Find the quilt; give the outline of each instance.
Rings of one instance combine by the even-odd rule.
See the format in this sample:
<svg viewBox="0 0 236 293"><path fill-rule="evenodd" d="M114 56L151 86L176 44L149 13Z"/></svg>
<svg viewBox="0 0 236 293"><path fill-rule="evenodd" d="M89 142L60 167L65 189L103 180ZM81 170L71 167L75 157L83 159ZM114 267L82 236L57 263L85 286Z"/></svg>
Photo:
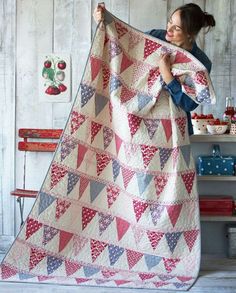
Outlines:
<svg viewBox="0 0 236 293"><path fill-rule="evenodd" d="M183 91L198 104L215 102L214 90L206 69L200 62L187 51L143 33L123 22L105 10L105 19L97 28L81 82L68 119L49 168L32 209L14 242L2 262L0 268L0 281L52 283L74 285L186 290L192 286L198 275L200 263L200 233L199 210L195 168L188 134L186 113L174 104L171 97L162 80L158 65L160 56L164 51L171 54L172 72L181 84Z"/></svg>

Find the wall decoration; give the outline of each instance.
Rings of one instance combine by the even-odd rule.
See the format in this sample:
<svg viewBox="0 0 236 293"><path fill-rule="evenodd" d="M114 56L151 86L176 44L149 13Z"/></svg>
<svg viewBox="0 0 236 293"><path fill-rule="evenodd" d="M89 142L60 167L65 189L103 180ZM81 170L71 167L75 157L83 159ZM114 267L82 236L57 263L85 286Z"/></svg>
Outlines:
<svg viewBox="0 0 236 293"><path fill-rule="evenodd" d="M39 95L40 101L45 102L70 102L71 98L71 69L70 54L65 54L59 53L61 54L52 53L54 54L42 54L39 58L39 66L38 70L39 74Z"/></svg>

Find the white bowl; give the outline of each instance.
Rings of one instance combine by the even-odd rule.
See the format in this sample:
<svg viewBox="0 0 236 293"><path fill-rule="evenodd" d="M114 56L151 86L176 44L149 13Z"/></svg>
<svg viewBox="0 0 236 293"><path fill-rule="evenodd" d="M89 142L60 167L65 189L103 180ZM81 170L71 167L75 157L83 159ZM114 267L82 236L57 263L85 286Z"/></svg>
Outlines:
<svg viewBox="0 0 236 293"><path fill-rule="evenodd" d="M207 132L207 126L209 123L210 122L214 120L215 119L191 119L192 124L193 126L193 130L194 134L206 134Z"/></svg>
<svg viewBox="0 0 236 293"><path fill-rule="evenodd" d="M228 125L207 125L207 129L209 133L214 134L224 134L226 132Z"/></svg>

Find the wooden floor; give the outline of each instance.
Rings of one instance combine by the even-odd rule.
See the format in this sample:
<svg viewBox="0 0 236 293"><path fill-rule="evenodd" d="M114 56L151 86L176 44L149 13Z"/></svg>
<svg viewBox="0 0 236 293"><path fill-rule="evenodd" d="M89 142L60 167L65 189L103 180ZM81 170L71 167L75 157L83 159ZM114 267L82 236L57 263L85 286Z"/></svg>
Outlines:
<svg viewBox="0 0 236 293"><path fill-rule="evenodd" d="M207 293L236 293L236 259L232 259L222 258L220 259L213 256L203 256L201 268L200 275L198 279L195 284L188 292ZM174 291L160 290L134 289L108 288L96 287L68 286L56 285L36 284L18 283L14 283L0 282L0 293L36 293L40 292L51 293L109 293L146 293L155 292L162 293L160 292L166 293L168 292L173 293ZM4 257L0 255L0 260ZM177 292L187 292L185 291L176 291Z"/></svg>

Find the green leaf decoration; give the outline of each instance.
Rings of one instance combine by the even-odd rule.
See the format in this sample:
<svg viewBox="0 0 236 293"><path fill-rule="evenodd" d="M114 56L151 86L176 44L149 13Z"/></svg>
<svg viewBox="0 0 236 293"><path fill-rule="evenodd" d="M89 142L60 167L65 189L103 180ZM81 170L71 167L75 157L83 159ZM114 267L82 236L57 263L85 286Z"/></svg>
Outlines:
<svg viewBox="0 0 236 293"><path fill-rule="evenodd" d="M42 75L44 78L44 74L47 74L48 77L46 77L52 81L54 80L54 76L55 74L53 69L51 68L46 68L44 67L42 71Z"/></svg>

